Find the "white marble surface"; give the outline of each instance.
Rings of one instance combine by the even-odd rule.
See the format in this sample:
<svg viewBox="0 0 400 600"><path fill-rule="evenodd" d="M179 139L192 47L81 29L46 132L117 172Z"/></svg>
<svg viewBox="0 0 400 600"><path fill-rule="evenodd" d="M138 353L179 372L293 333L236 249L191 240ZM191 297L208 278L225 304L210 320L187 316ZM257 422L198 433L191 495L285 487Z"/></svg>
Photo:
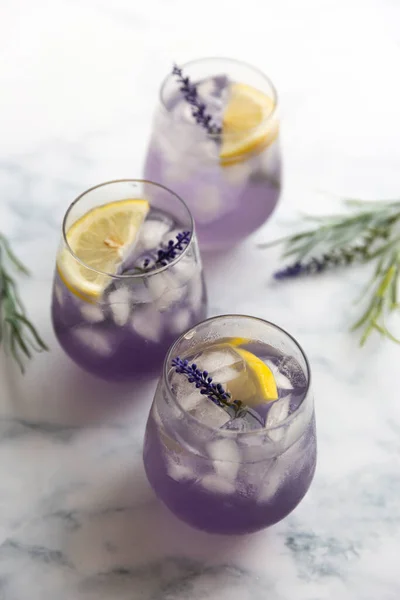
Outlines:
<svg viewBox="0 0 400 600"><path fill-rule="evenodd" d="M400 6L395 0L247 0L241 3L207 0L195 4L181 0L52 0L2 0L0 26L0 228L11 237L16 251L32 270L33 277L20 283L30 312L51 347L51 353L34 358L24 379L3 356L0 365L0 600L206 600L397 600L400 596L400 449L399 348L375 338L361 351L347 328L358 309L352 304L368 271L364 269L281 285L270 283L279 253L257 250L256 243L286 232L285 221L300 211L329 211L335 203L318 191L371 198L400 196L400 33ZM237 312L253 314L276 322L295 335L308 353L313 369L319 437L319 461L315 481L305 500L290 517L270 530L242 538L211 537L194 531L177 521L157 502L146 481L141 460L142 435L155 382L140 389L120 389L100 383L77 370L57 346L48 321L52 271L63 211L76 193L102 180L140 175L158 84L173 60L181 61L204 55L229 55L250 61L270 74L280 91L283 112L284 192L280 207L269 224L230 255L206 263L212 313Z"/></svg>

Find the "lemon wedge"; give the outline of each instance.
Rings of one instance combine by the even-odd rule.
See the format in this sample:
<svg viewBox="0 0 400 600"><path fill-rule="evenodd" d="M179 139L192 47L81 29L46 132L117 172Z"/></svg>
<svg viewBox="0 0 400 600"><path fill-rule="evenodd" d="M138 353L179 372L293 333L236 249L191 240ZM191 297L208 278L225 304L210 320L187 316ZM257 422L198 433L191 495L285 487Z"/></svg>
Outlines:
<svg viewBox="0 0 400 600"><path fill-rule="evenodd" d="M259 152L274 140L278 132L278 120L267 118L272 114L275 107L273 100L262 92L251 86L244 84L236 83L231 85L229 101L223 115L222 147L220 153L221 164L230 164L243 160L243 156L251 152Z"/></svg>
<svg viewBox="0 0 400 600"><path fill-rule="evenodd" d="M236 351L245 361L250 370L255 377L258 389L261 394L263 399L267 401L273 401L278 399L278 395L277 388L274 376L270 368L260 358L248 351L241 348L236 348Z"/></svg>
<svg viewBox="0 0 400 600"><path fill-rule="evenodd" d="M256 406L263 402L271 402L278 399L278 392L274 376L270 368L260 359L255 355L248 351L238 347L234 347L234 351L246 362L247 369L241 373L238 377L234 378L226 384L227 391L230 393L233 399L239 399L246 405L250 407Z"/></svg>
<svg viewBox="0 0 400 600"><path fill-rule="evenodd" d="M251 340L248 338L236 337L234 338L229 338L229 343L228 341L227 345L233 347L240 346L246 344L248 344Z"/></svg>
<svg viewBox="0 0 400 600"><path fill-rule="evenodd" d="M148 201L144 199L129 199L109 203L95 208L86 213L71 226L66 235L70 248L80 262L65 247L61 252L57 262L57 266L60 277L67 287L76 295L85 300L90 301L99 297L102 293L109 279L105 273L116 274L123 259L135 240L142 224L150 208Z"/></svg>

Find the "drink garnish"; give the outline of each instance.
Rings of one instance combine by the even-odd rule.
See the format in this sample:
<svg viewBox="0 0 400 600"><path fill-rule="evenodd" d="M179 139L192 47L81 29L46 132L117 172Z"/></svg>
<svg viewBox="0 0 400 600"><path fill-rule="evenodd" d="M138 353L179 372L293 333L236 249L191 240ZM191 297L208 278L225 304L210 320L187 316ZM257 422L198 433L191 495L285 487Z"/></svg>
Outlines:
<svg viewBox="0 0 400 600"><path fill-rule="evenodd" d="M185 99L192 107L192 114L198 124L199 124L211 135L217 135L221 134L221 127L212 122L212 116L208 113L206 104L200 100L196 84L193 84L188 77L183 75L183 70L175 64L172 72L176 77L181 85L180 89Z"/></svg>
<svg viewBox="0 0 400 600"><path fill-rule="evenodd" d="M235 351L242 357L253 376L252 378L256 388L256 392L253 396L254 401L252 403L252 398L246 398L246 406L254 406L263 402L272 402L278 399L278 393L274 375L269 366L254 354L241 348L235 348Z"/></svg>
<svg viewBox="0 0 400 600"><path fill-rule="evenodd" d="M63 249L57 262L58 271L62 280L69 290L84 300L92 301L101 296L109 280L109 274L116 275L127 253L136 239L141 226L150 208L149 202L144 199L128 199L109 203L97 207L87 212L69 228L66 235L69 246L75 256L67 248Z"/></svg>
<svg viewBox="0 0 400 600"><path fill-rule="evenodd" d="M220 159L222 164L231 164L243 160L243 156L251 153L260 152L276 138L278 131L278 125L277 120L271 123L269 118L272 114L275 108L273 100L261 91L249 85L240 83L230 83L229 88L229 98L223 114L223 127L213 124L213 117L208 112L206 103L200 100L196 84L191 82L180 67L174 64L173 73L181 85L180 90L186 100L192 107L192 113L197 123L201 125L210 135L217 135L221 142Z"/></svg>
<svg viewBox="0 0 400 600"><path fill-rule="evenodd" d="M172 360L172 365L175 369L176 373L185 375L190 384L192 382L201 394L206 396L219 407L226 409L233 409L236 416L243 410L243 403L239 400L232 400L230 393L226 392L220 383L214 383L212 378L206 370L203 371L197 367L196 363L190 364L187 360L183 360L179 357L177 357Z"/></svg>
<svg viewBox="0 0 400 600"><path fill-rule="evenodd" d="M230 93L227 105L223 114L222 144L220 154L221 163L227 165L241 161L246 154L260 152L276 138L278 133L278 120L270 121L275 107L273 100L262 92L251 86L239 83L233 83L230 87Z"/></svg>
<svg viewBox="0 0 400 600"><path fill-rule="evenodd" d="M205 395L217 405L227 410L233 409L236 417L248 409L263 403L269 403L278 400L278 392L273 372L264 362L251 352L234 346L230 344L222 344L221 348L228 346L243 359L249 372L245 370L225 383L225 388L219 383L215 383L207 370L202 371L196 363L191 364L186 360L177 357L171 361L176 373L185 374L189 382L195 384L201 394Z"/></svg>
<svg viewBox="0 0 400 600"><path fill-rule="evenodd" d="M161 244L161 247L157 251L156 256L152 257L153 258L148 257L144 260L143 267L135 267L141 272L145 273L151 271L151 270L160 266L166 266L176 258L184 249L189 243L191 238L191 231L184 231L177 234L175 240L170 240L165 244Z"/></svg>

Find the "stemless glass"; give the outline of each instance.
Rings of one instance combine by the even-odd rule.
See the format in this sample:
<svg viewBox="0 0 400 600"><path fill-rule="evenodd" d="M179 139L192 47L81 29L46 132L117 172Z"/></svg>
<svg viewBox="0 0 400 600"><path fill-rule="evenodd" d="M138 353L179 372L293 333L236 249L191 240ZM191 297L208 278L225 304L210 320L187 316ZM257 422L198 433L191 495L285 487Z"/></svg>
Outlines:
<svg viewBox="0 0 400 600"><path fill-rule="evenodd" d="M316 466L316 441L313 399L310 387L310 369L307 359L298 343L286 332L272 323L248 316L228 315L208 319L181 336L169 350L147 424L144 447L144 463L148 479L156 494L177 517L195 527L212 533L241 534L257 531L281 520L297 506L310 486ZM185 379L180 383L171 364L174 357L198 357L212 345L229 338L236 344L250 344L258 356L268 355L275 365L280 400L271 403L265 427L249 430L232 427L233 420L222 426L218 422L220 416L211 415L216 427L205 421L205 404L198 408L193 399L194 386ZM292 387L288 390L288 380ZM213 375L211 367L208 374Z"/></svg>
<svg viewBox="0 0 400 600"><path fill-rule="evenodd" d="M152 371L160 367L169 346L186 329L205 318L207 301L200 257L192 217L186 205L175 193L160 185L145 180L119 180L98 185L81 194L69 207L63 221L61 242L58 254L53 288L52 315L54 330L59 342L67 354L81 367L97 376L110 380L127 380ZM129 261L128 256L118 274L101 272L88 266L73 253L68 238L70 227L90 211L117 201L143 199L149 201L150 209L142 228L146 226L147 239L142 239L140 229L138 244L143 244L143 249L151 247L153 236L162 236L163 247L181 231L190 232L190 241L177 256L167 264L163 264L147 273L138 272ZM71 263L79 263L80 271L87 280L100 275L105 282L102 293L97 297L88 297L70 276Z"/></svg>
<svg viewBox="0 0 400 600"><path fill-rule="evenodd" d="M181 89L182 85L174 74L169 74L161 85L159 106L156 112L144 173L146 178L160 182L175 190L188 204L195 220L201 249L220 249L235 245L257 229L269 218L277 203L279 196L281 164L279 145L278 99L274 85L267 76L253 67L242 62L225 58L208 58L186 63L182 68L182 74L189 77L191 83L196 84L198 99L205 104L208 112L217 121L221 122L231 94L231 85L239 84L239 89L249 90L257 98L268 102L269 109L265 109L258 121L249 105L250 114L240 115L238 119L239 134L223 126L221 135L209 132L196 121L192 114L192 107L185 99ZM234 143L233 152L221 154L221 143ZM218 97L222 90L225 97Z"/></svg>

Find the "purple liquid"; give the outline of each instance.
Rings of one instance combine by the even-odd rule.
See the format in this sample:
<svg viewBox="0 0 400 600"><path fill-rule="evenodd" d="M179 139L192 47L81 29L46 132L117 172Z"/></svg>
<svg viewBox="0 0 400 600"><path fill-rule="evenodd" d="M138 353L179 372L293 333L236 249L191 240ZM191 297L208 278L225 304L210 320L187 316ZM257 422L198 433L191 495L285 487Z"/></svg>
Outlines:
<svg viewBox="0 0 400 600"><path fill-rule="evenodd" d="M193 124L183 130L164 115L156 120L148 152L144 173L145 178L159 182L174 190L188 205L195 220L200 246L206 249L219 249L235 245L259 228L271 215L278 201L280 192L281 166L279 140L275 139L270 145L260 152L242 156L239 163L221 166L218 156L218 142L209 139L200 125ZM186 103L179 95L170 101L169 110L184 108ZM217 94L221 92L221 85L216 85ZM219 78L221 80L228 84L227 79Z"/></svg>
<svg viewBox="0 0 400 600"><path fill-rule="evenodd" d="M194 527L211 533L230 534L251 533L274 524L288 515L299 503L307 492L314 475L316 463L316 440L314 415L312 411L300 433L284 451L271 456L263 453L261 444L258 460L243 461L231 472L232 465L228 466L228 473L222 472L224 481L230 478L231 482L219 484L214 473L221 473L222 461L211 460L205 451L204 441L188 430L184 436L186 443L182 443L182 431L179 424L174 425L163 417L162 422L155 404L148 419L144 448L144 463L148 479L157 495L176 516ZM304 386L292 391L291 408L296 409L304 399ZM235 439L239 449L239 457L244 457L247 450L245 438L238 435ZM284 398L285 392L279 389L280 397ZM207 482L206 487L201 482ZM216 469L218 461L220 466Z"/></svg>
<svg viewBox="0 0 400 600"><path fill-rule="evenodd" d="M240 490L224 498L222 494L208 492L195 486L191 480L178 482L168 476L163 457L164 450L154 420L150 418L147 427L144 450L144 462L147 476L156 494L177 517L194 527L211 533L230 534L240 534L251 533L272 525L286 517L300 502L308 490L313 478L316 463L315 448L315 423L314 419L301 439L287 451L286 458L290 460L289 454L293 456L293 469L271 500L259 504L255 498L256 490L243 479L243 487L239 479L236 484ZM206 459L193 457L193 469L203 474L207 468ZM297 466L297 458L300 453L308 456ZM259 470L258 465L253 471ZM266 462L265 469L269 468Z"/></svg>
<svg viewBox="0 0 400 600"><path fill-rule="evenodd" d="M141 285L141 292L147 291L142 280L129 280L123 284L126 295L123 300L118 300L122 305L114 306L109 288L97 303L91 304L79 298L66 287L56 271L54 280L52 304L52 318L54 330L60 344L71 359L82 368L97 376L110 381L121 381L133 379L157 371L161 366L167 350L180 334L205 318L207 303L206 292L201 267L193 258L192 271L173 299L168 301L168 293L176 291L167 289L160 299L153 302L147 297L139 302L135 285ZM162 278L163 273L153 275L154 280ZM172 269L163 272L173 277Z"/></svg>

